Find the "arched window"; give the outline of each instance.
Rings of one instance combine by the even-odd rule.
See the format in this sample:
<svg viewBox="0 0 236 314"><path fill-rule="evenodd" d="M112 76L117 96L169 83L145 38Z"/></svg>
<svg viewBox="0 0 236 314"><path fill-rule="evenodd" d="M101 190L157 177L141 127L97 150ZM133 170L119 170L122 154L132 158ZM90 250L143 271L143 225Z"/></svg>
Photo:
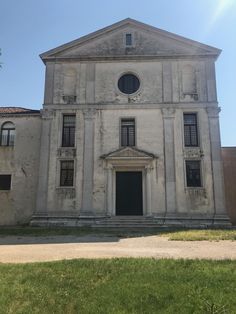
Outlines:
<svg viewBox="0 0 236 314"><path fill-rule="evenodd" d="M13 123L11 122L6 122L2 125L1 130L1 146L12 146L14 145L15 131L15 127Z"/></svg>

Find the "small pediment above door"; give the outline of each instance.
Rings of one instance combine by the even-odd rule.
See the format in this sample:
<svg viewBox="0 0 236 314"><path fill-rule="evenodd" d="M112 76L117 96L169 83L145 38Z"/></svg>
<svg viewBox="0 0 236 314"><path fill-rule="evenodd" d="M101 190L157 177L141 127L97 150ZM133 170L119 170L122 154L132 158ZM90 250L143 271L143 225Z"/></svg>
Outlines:
<svg viewBox="0 0 236 314"><path fill-rule="evenodd" d="M151 160L155 158L157 158L157 156L153 154L133 147L125 147L111 152L107 154L102 155L101 158L107 160L118 159L122 160L123 159L146 159Z"/></svg>

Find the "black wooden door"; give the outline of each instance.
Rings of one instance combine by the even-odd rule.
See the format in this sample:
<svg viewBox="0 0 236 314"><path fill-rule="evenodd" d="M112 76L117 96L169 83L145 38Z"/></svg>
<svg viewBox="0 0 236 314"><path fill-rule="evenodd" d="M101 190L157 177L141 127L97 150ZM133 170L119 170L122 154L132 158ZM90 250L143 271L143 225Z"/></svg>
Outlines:
<svg viewBox="0 0 236 314"><path fill-rule="evenodd" d="M142 187L142 172L116 172L116 215L143 215L143 210Z"/></svg>

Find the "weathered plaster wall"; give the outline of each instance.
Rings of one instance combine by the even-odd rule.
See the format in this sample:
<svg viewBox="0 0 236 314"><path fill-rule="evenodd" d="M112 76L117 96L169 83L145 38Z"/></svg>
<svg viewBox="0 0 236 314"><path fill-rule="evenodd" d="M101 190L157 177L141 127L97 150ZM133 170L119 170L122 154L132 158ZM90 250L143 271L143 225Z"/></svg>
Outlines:
<svg viewBox="0 0 236 314"><path fill-rule="evenodd" d="M4 122L9 121L15 124L16 133L14 146L0 146L0 174L12 174L12 183L10 191L0 191L0 225L10 225L28 223L35 209L36 195L38 178L39 160L39 152L41 128L41 120L40 116L21 116L10 116L0 117L0 127Z"/></svg>
<svg viewBox="0 0 236 314"><path fill-rule="evenodd" d="M160 110L150 109L139 109L141 110L129 109L124 110L119 109L115 110L99 110L97 116L95 133L94 166L94 193L93 202L97 212L106 208L104 191L106 191L105 187L106 183L106 167L100 157L105 154L112 152L120 148L120 124L121 118L131 117L135 118L136 128L136 148L149 152L157 156L158 158L154 165L152 181L152 188L153 190L151 203L153 204L152 213L160 213L164 211L165 207L164 169L163 135L163 128L162 115Z"/></svg>
<svg viewBox="0 0 236 314"><path fill-rule="evenodd" d="M236 174L236 147L222 147L222 156L223 160L224 178L225 189L226 203L226 207L231 220L234 225L236 224L236 186L235 182Z"/></svg>
<svg viewBox="0 0 236 314"><path fill-rule="evenodd" d="M111 30L104 35L100 36L95 36L95 38L91 38L80 45L69 47L65 50L57 53L57 57L65 57L70 58L81 56L79 57L110 56L122 56L126 55L131 56L153 56L160 55L162 56L174 54L201 54L201 52L207 52L200 47L193 47L190 45L182 42L172 36L168 36L161 32L155 32L135 26L129 26L128 25ZM125 41L125 36L126 32L132 34L133 40L131 46L126 46Z"/></svg>
<svg viewBox="0 0 236 314"><path fill-rule="evenodd" d="M59 212L64 210L69 213L77 211L81 208L82 191L83 181L83 151L84 129L83 115L81 111L64 109L65 110L58 110L51 113L50 120L50 152L48 162L48 172L44 175L48 176L47 199L45 206L49 212ZM75 148L65 148L61 147L62 135L63 114L76 114L76 121ZM75 188L66 187L62 188L59 184L60 180L60 161L69 159L75 161L75 176L74 180L75 184Z"/></svg>
<svg viewBox="0 0 236 314"><path fill-rule="evenodd" d="M214 213L213 186L212 176L211 153L210 136L209 134L208 117L207 113L205 109L200 109L194 110L198 115L199 140L200 144L199 148L184 147L183 117L183 113L193 112L190 108L186 110L176 110L175 127L175 151L176 179L177 211L181 213L188 212L192 214L206 214L204 213L212 214ZM190 160L192 159L201 160L201 171L203 187L201 188L186 188L185 160Z"/></svg>
<svg viewBox="0 0 236 314"><path fill-rule="evenodd" d="M142 103L190 103L198 101L203 102L216 102L215 72L213 60L177 60L170 60L169 59L156 61L108 62L95 63L83 62L58 63L48 62L47 65L45 87L45 104L64 104L68 102L64 96L76 96L74 103L84 104L89 103L111 104ZM124 95L118 90L117 83L120 76L128 71L135 74L140 78L141 86L138 92L131 96ZM183 69L186 67L192 67L194 75L195 92L187 94L184 88L185 83L184 80L189 80L189 76L183 76ZM71 86L67 86L70 82Z"/></svg>
<svg viewBox="0 0 236 314"><path fill-rule="evenodd" d="M107 184L107 168L100 156L116 150L120 147L120 118L125 117L135 118L136 124L136 130L137 148L150 152L158 156L157 161L153 167L151 178L151 210L154 215L164 215L168 214L180 216L207 216L212 217L217 214L214 196L212 153L217 148L219 135L217 127L214 134L210 133L208 107L212 108L217 111L214 60L210 59L194 59L182 60L178 59L149 61L66 62L48 63L46 74L45 108L51 111L50 122L50 152L48 162L48 179L47 198L45 206L50 213L73 213L102 215L106 214ZM184 147L183 128L183 112L197 113L198 117L200 147L189 149ZM61 153L61 144L62 116L67 113L75 113L77 123L76 130L76 146L74 150L68 149L67 154ZM201 160L202 188L186 188L185 160L194 159ZM66 189L59 187L60 162L62 158L73 158L75 162L75 187ZM140 79L141 86L138 92L130 96L122 94L117 87L118 78L125 72L135 73ZM216 160L214 164L220 174L220 161ZM69 93L73 96L69 102L63 97ZM220 209L223 213L223 200L219 195ZM212 126L217 126L218 118L217 112ZM222 175L219 179L219 191L221 188ZM214 137L216 141L212 144ZM183 69L187 69L186 74Z"/></svg>

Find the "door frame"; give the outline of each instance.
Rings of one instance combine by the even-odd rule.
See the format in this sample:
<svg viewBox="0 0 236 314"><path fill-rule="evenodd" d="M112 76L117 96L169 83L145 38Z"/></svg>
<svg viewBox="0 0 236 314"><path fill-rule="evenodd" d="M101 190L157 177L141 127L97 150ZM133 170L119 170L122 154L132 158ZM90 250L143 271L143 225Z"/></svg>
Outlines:
<svg viewBox="0 0 236 314"><path fill-rule="evenodd" d="M141 172L142 174L142 207L142 215L136 215L141 217L144 216L144 208L145 203L144 196L145 198L144 187L145 189L144 178L145 173L144 169L134 169L136 168L128 169L126 168L125 170L119 169L115 169L114 176L114 183L115 195L114 200L115 216L123 216L121 215L117 215L116 210L117 212L116 205L116 198L117 194L116 187L116 173L119 172ZM136 216L134 215L129 215L132 216Z"/></svg>
<svg viewBox="0 0 236 314"><path fill-rule="evenodd" d="M111 152L100 157L103 161L104 175L105 183L105 193L104 198L106 209L106 215L110 217L116 215L116 204L115 200L116 196L116 171L142 171L143 204L143 216L153 216L153 210L152 199L154 191L152 191L155 182L157 177L157 162L158 156L133 147L125 147Z"/></svg>
<svg viewBox="0 0 236 314"><path fill-rule="evenodd" d="M143 209L143 215L140 217L145 216L150 216L152 215L151 210L151 190L148 191L147 187L148 185L148 181L150 181L150 168L147 166L134 165L134 166L112 165L111 164L106 168L107 170L107 174L106 197L106 211L108 216L116 216L116 173L117 171L126 172L133 172L131 171L138 172L136 171L142 172L142 189Z"/></svg>

